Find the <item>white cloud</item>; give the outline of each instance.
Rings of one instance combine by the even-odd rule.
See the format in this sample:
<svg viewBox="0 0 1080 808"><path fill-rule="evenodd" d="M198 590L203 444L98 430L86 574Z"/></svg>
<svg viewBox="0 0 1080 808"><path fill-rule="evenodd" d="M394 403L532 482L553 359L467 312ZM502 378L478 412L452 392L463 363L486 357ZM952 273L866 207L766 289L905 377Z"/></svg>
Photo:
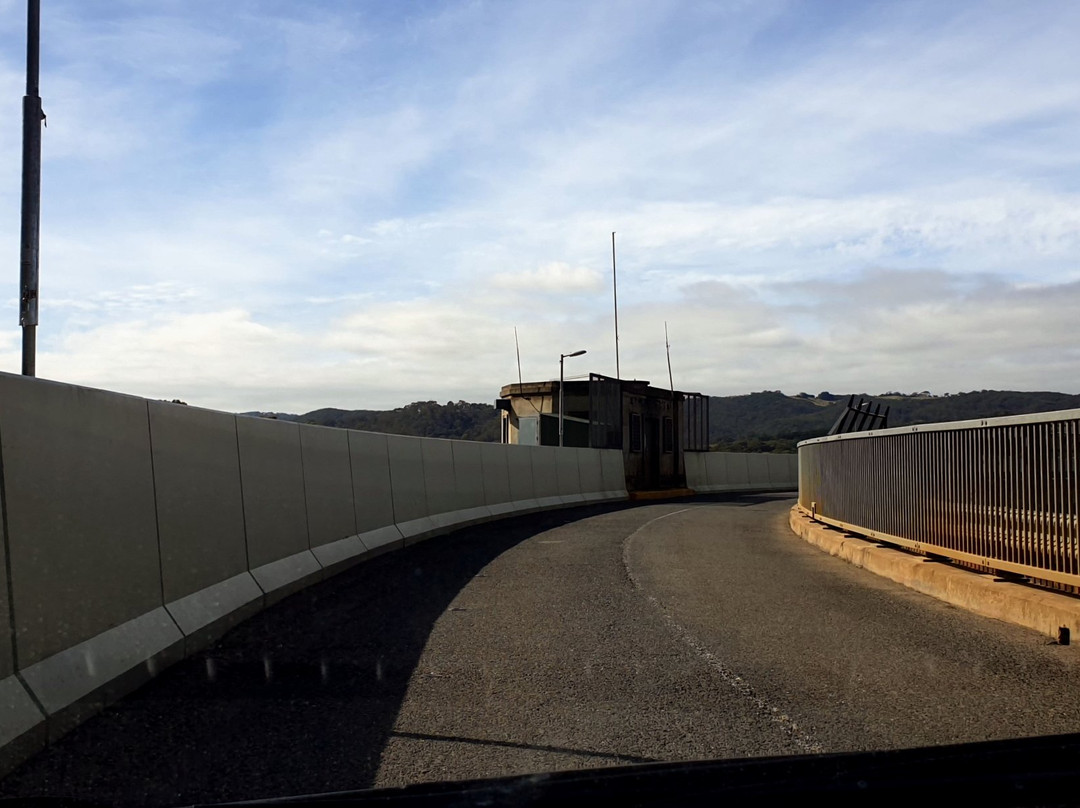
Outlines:
<svg viewBox="0 0 1080 808"><path fill-rule="evenodd" d="M717 395L764 389L881 392L888 389L930 389L938 393L995 388L1080 390L1080 349L1072 344L1080 282L1024 287L996 277L878 270L854 278L798 285L793 290L755 290L712 281L688 287L677 301L627 305L620 310L621 366L624 377L667 383L663 322L668 322L675 386ZM76 328L38 358L41 376L160 398L180 398L193 404L236 410L265 409L301 412L319 407L390 408L416 400L488 400L517 376L514 327L519 329L523 375L530 380L556 377L559 353L585 348L589 354L575 361L572 373L614 373L613 335L609 313L592 315L535 297L528 315L519 308L500 309L483 289L459 288L447 296L388 303L374 300L340 301L344 314L296 328L237 308L170 314L164 304L154 313L156 289L150 291L146 308L130 318ZM0 360L17 362L17 331L0 331Z"/></svg>
<svg viewBox="0 0 1080 808"><path fill-rule="evenodd" d="M562 294L598 290L603 283L599 271L586 267L574 267L562 262L551 262L532 270L498 273L493 276L492 282L496 287L544 293L558 293Z"/></svg>
<svg viewBox="0 0 1080 808"><path fill-rule="evenodd" d="M83 72L137 75L139 82L191 85L207 84L225 74L231 57L241 48L239 43L211 28L198 14L165 16L153 12L147 15L96 19L96 15L65 16L62 9L55 15L46 13L44 29L47 44L55 44L65 60L73 63Z"/></svg>
<svg viewBox="0 0 1080 808"><path fill-rule="evenodd" d="M440 146L440 139L434 135L423 110L408 106L386 114L342 118L329 114L316 134L284 167L281 179L289 196L300 204L337 201L354 197L380 198L395 191L410 171L417 170L431 158ZM284 148L295 151L295 141L307 133L290 125L276 136Z"/></svg>
<svg viewBox="0 0 1080 808"><path fill-rule="evenodd" d="M252 2L119 4L108 17L81 3L59 0L49 8L43 93L51 120L44 143L41 360L42 372L84 383L236 409L395 406L417 398L488 398L515 374L513 327L520 329L525 376L554 376L559 352L589 348L581 366L611 374L610 232L618 231L623 373L664 380L663 321L669 322L677 385L698 390L1061 387L1077 376L1069 307L1080 272L1080 163L1075 138L1080 60L1071 38L1079 13L1067 4L881 3L842 15L830 3L444 3L436 8L309 3L301 10ZM22 7L0 3L0 88L10 92L0 134L0 241L17 244ZM18 368L16 331L0 330L3 367ZM15 323L13 275L0 295L5 325Z"/></svg>

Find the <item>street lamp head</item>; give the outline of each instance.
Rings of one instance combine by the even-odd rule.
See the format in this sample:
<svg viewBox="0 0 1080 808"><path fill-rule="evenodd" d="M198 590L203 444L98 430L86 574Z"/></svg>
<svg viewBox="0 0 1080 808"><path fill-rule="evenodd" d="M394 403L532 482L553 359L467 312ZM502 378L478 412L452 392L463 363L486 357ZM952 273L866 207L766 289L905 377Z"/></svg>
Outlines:
<svg viewBox="0 0 1080 808"><path fill-rule="evenodd" d="M564 447L564 358L581 356L587 352L583 349L567 354L560 354L559 401L558 428L558 443L559 447Z"/></svg>

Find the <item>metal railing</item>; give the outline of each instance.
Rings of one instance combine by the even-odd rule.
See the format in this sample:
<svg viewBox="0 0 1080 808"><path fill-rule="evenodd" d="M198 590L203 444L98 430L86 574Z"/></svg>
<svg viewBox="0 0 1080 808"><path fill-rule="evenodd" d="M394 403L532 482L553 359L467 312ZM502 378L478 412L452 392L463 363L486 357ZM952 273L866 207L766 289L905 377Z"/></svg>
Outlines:
<svg viewBox="0 0 1080 808"><path fill-rule="evenodd" d="M925 553L1071 587L1080 587L1080 464L1080 409L1051 413L906 427L818 438L799 443L799 507L816 520Z"/></svg>

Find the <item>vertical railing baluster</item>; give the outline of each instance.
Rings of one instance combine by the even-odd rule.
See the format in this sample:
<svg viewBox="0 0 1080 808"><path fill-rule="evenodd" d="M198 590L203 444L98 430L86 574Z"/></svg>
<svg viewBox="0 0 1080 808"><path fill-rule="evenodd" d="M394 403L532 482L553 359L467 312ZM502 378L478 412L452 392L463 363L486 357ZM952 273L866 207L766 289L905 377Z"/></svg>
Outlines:
<svg viewBox="0 0 1080 808"><path fill-rule="evenodd" d="M815 501L819 515L900 539L940 549L942 554L972 561L1004 564L1003 568L1080 590L1080 420L1071 411L1067 417L1050 415L996 424L994 419L961 429L907 429L869 436L852 435L806 442L799 449L799 501L805 508Z"/></svg>

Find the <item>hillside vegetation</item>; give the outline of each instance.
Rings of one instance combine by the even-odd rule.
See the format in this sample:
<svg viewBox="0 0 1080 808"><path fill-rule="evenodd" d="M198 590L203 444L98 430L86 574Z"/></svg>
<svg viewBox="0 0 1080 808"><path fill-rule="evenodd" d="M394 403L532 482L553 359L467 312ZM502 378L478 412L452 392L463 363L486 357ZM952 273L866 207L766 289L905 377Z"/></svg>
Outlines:
<svg viewBox="0 0 1080 808"><path fill-rule="evenodd" d="M500 438L500 425L497 411L492 405L472 403L462 401L440 404L434 401L413 403L397 409L386 411L363 410L320 409L292 418L298 422L376 432L424 437L455 438L478 441L497 442Z"/></svg>
<svg viewBox="0 0 1080 808"><path fill-rule="evenodd" d="M710 398L710 442L720 449L730 451L794 451L798 441L826 434L841 413L848 399L848 395L788 396L778 391L764 391L747 395ZM860 394L866 399L890 408L888 423L890 427L927 423L964 420L1080 408L1080 396L1049 392L1021 392L986 390L939 397L922 394L906 396L891 394L875 396Z"/></svg>
<svg viewBox="0 0 1080 808"><path fill-rule="evenodd" d="M826 394L789 396L777 391L765 391L746 395L710 398L710 442L714 448L728 451L793 452L798 441L825 434L843 410L849 396ZM460 401L443 404L426 400L388 411L366 410L319 409L302 415L273 414L279 418L314 424L396 434L496 442L499 438L499 412L491 405ZM907 395L895 393L863 397L891 408L888 425L894 426L962 420L1080 408L1080 395L1045 392L984 391L936 397L927 393Z"/></svg>

